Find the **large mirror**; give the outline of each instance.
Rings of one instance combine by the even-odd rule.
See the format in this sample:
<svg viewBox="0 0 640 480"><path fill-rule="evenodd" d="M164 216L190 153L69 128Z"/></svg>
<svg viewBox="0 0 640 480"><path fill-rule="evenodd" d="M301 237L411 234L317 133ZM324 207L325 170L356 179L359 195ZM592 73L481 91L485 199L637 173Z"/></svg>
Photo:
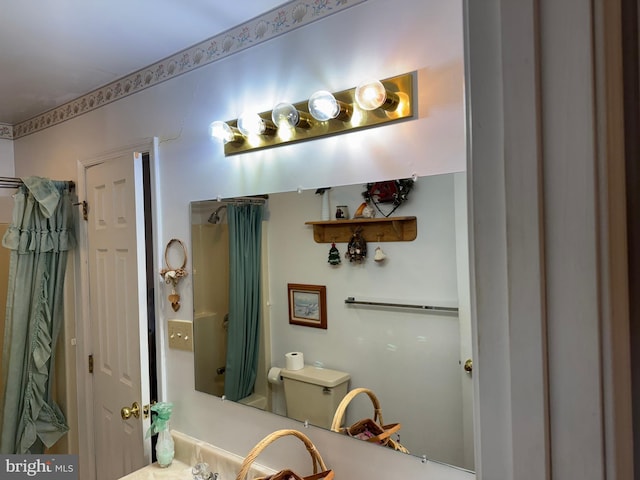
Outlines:
<svg viewBox="0 0 640 480"><path fill-rule="evenodd" d="M465 173L456 173L416 178L405 200L395 210L392 203L381 203L374 218L416 217L417 236L399 241L382 229L366 243L367 255L362 263L346 259L347 241L333 230L323 231L323 242L314 241L314 226L307 222L321 221L328 204L332 221L338 206L346 206L352 217L363 201L367 185L332 186L328 190L270 193L264 201L261 238L261 309L256 381L251 393L239 402L280 415L288 415L283 376L274 377L275 368L286 370L292 352L301 352L306 367L348 373L348 389L366 388L373 392L381 407L384 423L400 423L399 442L413 455L473 470L472 374L470 370L471 346ZM218 396L224 395L229 317L229 241L227 215L228 206L247 199L194 201L191 205L193 272L195 367L196 389ZM291 323L289 287L292 283L324 288L326 292L326 328ZM373 417L372 399L365 394L356 396L346 409L344 425L349 425L361 419ZM340 254L340 264L332 265L328 259L337 257L332 242ZM349 232L356 231L358 224L348 224ZM400 224L391 222L391 228L402 229ZM328 428L322 421L312 422Z"/></svg>

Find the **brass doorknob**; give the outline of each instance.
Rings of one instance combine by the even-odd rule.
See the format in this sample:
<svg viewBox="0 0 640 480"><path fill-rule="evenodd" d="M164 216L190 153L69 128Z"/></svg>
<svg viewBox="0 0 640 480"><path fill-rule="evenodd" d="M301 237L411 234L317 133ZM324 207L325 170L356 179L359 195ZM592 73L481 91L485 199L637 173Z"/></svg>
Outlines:
<svg viewBox="0 0 640 480"><path fill-rule="evenodd" d="M139 418L140 414L140 408L138 403L134 402L130 408L128 407L123 407L121 410L121 416L123 420L127 420L132 416L136 417L134 418Z"/></svg>
<svg viewBox="0 0 640 480"><path fill-rule="evenodd" d="M467 359L464 364L464 369L467 373L471 374L473 370L473 364L472 359Z"/></svg>

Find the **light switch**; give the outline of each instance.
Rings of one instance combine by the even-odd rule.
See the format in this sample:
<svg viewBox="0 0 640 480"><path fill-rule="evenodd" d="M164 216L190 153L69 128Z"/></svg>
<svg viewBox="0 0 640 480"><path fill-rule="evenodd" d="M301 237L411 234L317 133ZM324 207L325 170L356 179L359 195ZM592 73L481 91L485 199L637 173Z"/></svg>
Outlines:
<svg viewBox="0 0 640 480"><path fill-rule="evenodd" d="M189 351L193 351L193 326L191 321L183 320L168 320L168 326L169 348L178 349Z"/></svg>

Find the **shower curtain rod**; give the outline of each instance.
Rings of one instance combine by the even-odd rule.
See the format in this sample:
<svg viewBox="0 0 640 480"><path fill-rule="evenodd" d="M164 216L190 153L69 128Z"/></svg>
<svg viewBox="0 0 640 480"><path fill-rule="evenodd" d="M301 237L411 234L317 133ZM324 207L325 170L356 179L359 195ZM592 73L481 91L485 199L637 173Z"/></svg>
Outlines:
<svg viewBox="0 0 640 480"><path fill-rule="evenodd" d="M12 177L4 177L0 176L0 188L17 188L24 184L20 178ZM70 188L73 189L75 188L75 183L72 181L68 181Z"/></svg>
<svg viewBox="0 0 640 480"><path fill-rule="evenodd" d="M217 200L217 202L222 203L236 203L240 204L245 203L249 203L264 204L268 198L268 195L255 195L257 196L245 197L237 197L225 198Z"/></svg>

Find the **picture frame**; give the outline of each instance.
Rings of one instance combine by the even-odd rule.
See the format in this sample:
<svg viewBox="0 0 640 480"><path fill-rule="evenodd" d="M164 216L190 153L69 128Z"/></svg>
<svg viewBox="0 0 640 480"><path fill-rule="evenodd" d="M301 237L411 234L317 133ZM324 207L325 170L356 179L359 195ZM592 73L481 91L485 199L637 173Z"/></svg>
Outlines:
<svg viewBox="0 0 640 480"><path fill-rule="evenodd" d="M323 329L327 329L326 298L326 286L320 285L294 284L288 284L289 323L291 324Z"/></svg>

